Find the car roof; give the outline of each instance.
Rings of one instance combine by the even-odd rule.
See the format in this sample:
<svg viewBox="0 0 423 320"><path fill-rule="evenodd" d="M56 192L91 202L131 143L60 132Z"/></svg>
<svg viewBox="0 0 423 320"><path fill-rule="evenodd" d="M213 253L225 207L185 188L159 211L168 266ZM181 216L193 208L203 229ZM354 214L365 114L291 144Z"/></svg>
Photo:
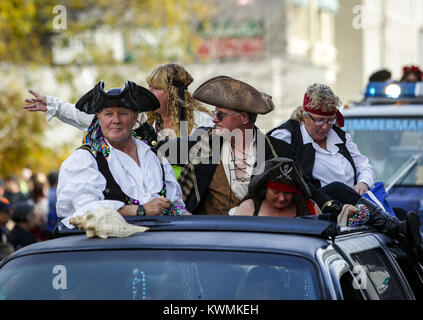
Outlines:
<svg viewBox="0 0 423 320"><path fill-rule="evenodd" d="M131 237L102 239L98 238L88 238L78 230L68 231L65 236L27 246L10 255L7 260L30 254L73 251L91 250L152 249L197 249L216 250L275 251L314 257L316 249L327 246L329 240L340 232L334 224L321 220L305 218L290 219L278 217L214 216L158 216L153 218L145 217L134 217L127 222L151 227L149 231L135 234Z"/></svg>
<svg viewBox="0 0 423 320"><path fill-rule="evenodd" d="M361 105L353 105L349 107L342 110L342 113L345 118L354 117L360 117L364 118L369 117L423 117L423 105L397 105L387 104L383 105L371 106L367 104Z"/></svg>

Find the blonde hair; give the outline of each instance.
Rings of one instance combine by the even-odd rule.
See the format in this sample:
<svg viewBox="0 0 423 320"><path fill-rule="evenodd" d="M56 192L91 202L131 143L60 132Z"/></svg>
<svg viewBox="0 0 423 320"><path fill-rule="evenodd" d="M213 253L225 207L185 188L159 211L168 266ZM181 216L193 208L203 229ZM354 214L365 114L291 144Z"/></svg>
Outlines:
<svg viewBox="0 0 423 320"><path fill-rule="evenodd" d="M316 83L307 88L306 93L310 98L311 100L306 107L310 109L319 109L324 112L329 112L337 110L341 104L341 100L333 91L330 87L324 84ZM303 122L303 106L299 106L292 113L290 118L299 122Z"/></svg>
<svg viewBox="0 0 423 320"><path fill-rule="evenodd" d="M198 101L193 98L187 88L193 81L192 76L187 72L183 66L173 63L168 63L170 64L157 65L146 79L149 86L152 87L166 90L168 94L168 100L166 108L166 113L170 120L170 126L179 137L181 135L180 131L179 110L180 106L185 108L186 121L188 122L188 134L190 134L196 125L194 118L194 110L207 113L211 116L211 112ZM160 115L156 112L147 112L148 117L147 122L151 124L160 119ZM184 87L184 101L179 97L178 92L180 87Z"/></svg>

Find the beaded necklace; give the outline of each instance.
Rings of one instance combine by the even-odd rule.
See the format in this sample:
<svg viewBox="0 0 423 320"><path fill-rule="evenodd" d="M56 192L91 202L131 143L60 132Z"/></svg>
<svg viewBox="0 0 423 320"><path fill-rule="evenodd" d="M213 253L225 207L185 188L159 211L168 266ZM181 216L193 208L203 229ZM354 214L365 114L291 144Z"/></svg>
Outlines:
<svg viewBox="0 0 423 320"><path fill-rule="evenodd" d="M361 204L358 204L355 206L359 211L355 213L347 224L347 226L352 227L354 227L366 224L369 221L370 217L369 211L367 207L365 205Z"/></svg>
<svg viewBox="0 0 423 320"><path fill-rule="evenodd" d="M133 275L134 277L132 283L132 298L133 300L137 300L137 295L141 293L141 298L142 300L146 300L146 276L144 271L140 271L139 269L134 269L133 271Z"/></svg>
<svg viewBox="0 0 423 320"><path fill-rule="evenodd" d="M169 208L168 209L164 209L162 212L163 215L180 215L182 211L183 212L187 210L184 206L178 205L173 202L172 201ZM162 184L162 188L158 193L161 198L166 198L166 192L167 194L166 187L166 183L164 178ZM133 200L133 204L139 205L141 203L137 200ZM142 141L148 145L148 143L146 140L142 140ZM165 175L164 170L162 170L163 177Z"/></svg>
<svg viewBox="0 0 423 320"><path fill-rule="evenodd" d="M180 270L182 277L181 276L182 287L184 288L183 293L185 297L190 300L197 299L205 299L205 293L200 281L197 263L193 263L189 264L179 263Z"/></svg>

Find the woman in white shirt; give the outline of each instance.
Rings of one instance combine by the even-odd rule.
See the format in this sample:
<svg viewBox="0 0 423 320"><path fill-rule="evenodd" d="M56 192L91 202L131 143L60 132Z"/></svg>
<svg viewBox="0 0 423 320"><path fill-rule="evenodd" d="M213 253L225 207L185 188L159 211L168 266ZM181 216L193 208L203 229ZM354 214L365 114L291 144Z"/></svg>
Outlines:
<svg viewBox="0 0 423 320"><path fill-rule="evenodd" d="M296 153L296 161L301 167L307 181L311 187L314 199L321 207L329 198L321 192L326 191L335 198L342 198L342 203L356 203L360 196L369 190L373 185L375 181L374 171L367 157L362 155L348 133L339 128L343 126L343 117L339 110L340 100L330 88L323 84L314 84L309 86L304 96L303 105L298 107L291 115L291 119L269 133L273 137L281 139L293 145Z"/></svg>

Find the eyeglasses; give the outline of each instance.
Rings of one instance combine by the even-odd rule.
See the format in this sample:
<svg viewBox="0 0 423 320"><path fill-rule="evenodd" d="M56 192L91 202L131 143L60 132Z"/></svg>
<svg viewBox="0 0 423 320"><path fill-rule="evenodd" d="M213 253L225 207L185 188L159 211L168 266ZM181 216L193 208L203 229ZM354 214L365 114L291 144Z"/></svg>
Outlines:
<svg viewBox="0 0 423 320"><path fill-rule="evenodd" d="M220 122L221 121L227 116L228 116L239 113L240 112L235 112L228 114L218 111L213 111L213 117L217 118Z"/></svg>
<svg viewBox="0 0 423 320"><path fill-rule="evenodd" d="M336 118L325 119L319 120L314 119L312 115L308 112L305 113L309 116L309 117L316 125L321 126L325 123L327 123L329 125L334 125L336 122Z"/></svg>

